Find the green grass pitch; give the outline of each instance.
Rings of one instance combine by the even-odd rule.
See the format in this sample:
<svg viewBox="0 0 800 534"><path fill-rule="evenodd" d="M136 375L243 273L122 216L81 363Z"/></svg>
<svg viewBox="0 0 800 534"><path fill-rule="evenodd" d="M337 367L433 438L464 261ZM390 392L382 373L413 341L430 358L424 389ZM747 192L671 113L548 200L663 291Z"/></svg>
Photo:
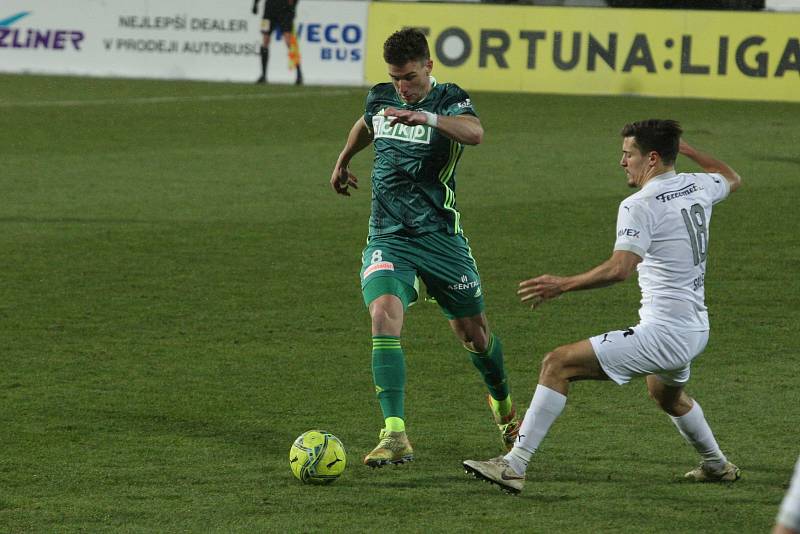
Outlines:
<svg viewBox="0 0 800 534"><path fill-rule="evenodd" d="M130 532L377 532L765 532L771 527L797 455L800 400L797 385L798 309L800 105L622 97L610 98L473 93L486 133L483 145L466 149L458 171L458 206L482 275L489 320L503 341L513 393L524 410L535 387L539 359L552 347L637 322L638 290L635 280L610 288L568 295L533 312L517 303L517 282L540 273L573 274L603 261L612 251L617 203L629 193L619 166L621 125L632 120L666 116L683 122L687 140L729 162L744 177L744 188L714 210L706 289L712 324L711 342L694 366L688 391L700 401L722 447L743 470L743 479L731 486L685 484L679 478L698 461L664 414L648 399L642 379L624 387L586 382L573 385L566 409L531 465L524 494L512 498L463 474L461 460L496 456L500 443L483 399L483 384L435 305L421 304L410 310L403 335L408 370L407 425L418 459L410 465L371 471L359 462L376 441L382 420L371 382L369 321L358 285L359 258L368 227L370 150L358 156L351 167L363 185L351 198L337 197L328 186L330 172L351 124L361 114L366 88L325 88L0 76L0 367L0 531L17 532L119 531ZM335 433L347 447L349 464L342 478L327 488L302 486L291 475L287 456L294 437L315 426ZM679 170L697 169L681 158Z"/></svg>

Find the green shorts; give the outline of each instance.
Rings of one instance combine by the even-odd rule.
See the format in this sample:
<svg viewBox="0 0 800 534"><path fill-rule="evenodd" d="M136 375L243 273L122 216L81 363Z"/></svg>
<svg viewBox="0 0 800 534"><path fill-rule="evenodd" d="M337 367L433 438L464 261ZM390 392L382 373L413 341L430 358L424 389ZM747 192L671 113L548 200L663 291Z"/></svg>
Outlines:
<svg viewBox="0 0 800 534"><path fill-rule="evenodd" d="M414 284L418 276L424 283L428 294L436 299L446 316L450 319L474 316L483 312L484 308L480 277L467 240L462 234L429 233L417 236L388 235L371 237L362 254L361 284L364 301L367 306L376 298L385 294L396 295L402 300L405 308L419 298Z"/></svg>

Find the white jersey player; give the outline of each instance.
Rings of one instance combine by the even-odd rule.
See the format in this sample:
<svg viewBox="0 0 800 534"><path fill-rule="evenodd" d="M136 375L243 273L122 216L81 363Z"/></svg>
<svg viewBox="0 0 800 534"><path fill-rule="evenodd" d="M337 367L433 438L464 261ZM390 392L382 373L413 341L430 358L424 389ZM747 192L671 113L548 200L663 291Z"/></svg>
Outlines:
<svg viewBox="0 0 800 534"><path fill-rule="evenodd" d="M797 462L789 489L782 502L773 534L800 534L800 457Z"/></svg>
<svg viewBox="0 0 800 534"><path fill-rule="evenodd" d="M740 176L725 163L695 149L681 139L682 130L676 121L651 119L626 125L621 132L623 139L621 166L625 170L628 186L641 189L619 205L614 251L608 260L584 273L567 277L544 275L521 282L518 293L522 301L534 307L565 292L602 287L625 280L637 269L642 293L639 324L628 329L612 331L575 343L559 347L545 355L541 365L539 381L514 447L508 454L486 461L464 461L466 471L500 486L507 491L518 493L523 487L528 463L565 405L570 382L584 379L611 380L622 385L639 376L645 376L649 394L671 418L681 435L697 450L702 460L700 466L684 475L688 479L700 482L734 482L741 472L721 451L698 403L684 392L684 387L690 377L690 364L704 349L708 340L709 324L704 298L704 289L712 207L741 186ZM695 161L705 173L676 173L673 166L679 153Z"/></svg>

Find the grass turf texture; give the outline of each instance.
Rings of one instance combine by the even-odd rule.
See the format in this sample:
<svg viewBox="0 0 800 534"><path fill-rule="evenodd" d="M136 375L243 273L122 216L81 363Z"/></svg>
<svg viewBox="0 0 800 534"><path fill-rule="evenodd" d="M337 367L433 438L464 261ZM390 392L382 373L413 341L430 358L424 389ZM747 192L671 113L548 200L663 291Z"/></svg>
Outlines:
<svg viewBox="0 0 800 534"><path fill-rule="evenodd" d="M531 465L526 491L516 499L465 476L459 463L466 458L484 459L499 453L499 439L484 402L482 382L435 305L421 304L410 311L402 339L408 362L407 425L418 458L412 465L371 471L359 461L376 443L381 421L371 382L369 322L358 287L359 254L368 228L370 153L359 155L351 166L363 185L348 199L335 196L327 182L347 132L361 112L366 89L259 87L219 84L0 76L0 104L5 126L0 133L0 248L2 344L0 386L0 524L5 531L374 531L387 525L399 531L765 532L773 521L797 456L797 276L800 241L797 231L798 104L497 94L472 94L486 130L484 145L466 150L458 172L459 208L483 277L489 320L503 340L512 387L522 410L535 387L538 361L549 348L637 322L638 293L635 280L612 288L571 294L531 313L514 296L518 280L546 272L567 275L594 266L612 251L617 203L629 193L619 166L621 124L652 116L682 120L688 140L728 161L745 179L745 187L714 211L706 288L713 328L709 347L694 365L689 392L698 398L724 450L743 469L743 480L731 486L685 484L679 478L698 461L664 414L648 399L642 379L622 388L604 382L573 385L567 407ZM295 436L318 426L342 438L350 464L340 480L328 487L301 486L290 473L287 454ZM679 170L697 169L682 157Z"/></svg>

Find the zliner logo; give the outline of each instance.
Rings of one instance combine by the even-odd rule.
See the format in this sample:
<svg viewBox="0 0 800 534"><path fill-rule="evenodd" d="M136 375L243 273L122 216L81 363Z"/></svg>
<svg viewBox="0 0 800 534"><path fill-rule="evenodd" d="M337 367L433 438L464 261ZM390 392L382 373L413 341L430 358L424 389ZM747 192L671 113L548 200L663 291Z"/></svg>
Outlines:
<svg viewBox="0 0 800 534"><path fill-rule="evenodd" d="M40 49L61 50L68 49L81 50L80 46L84 38L84 33L76 30L42 29L25 28L27 29L10 28L14 23L30 15L32 12L21 12L0 20L0 48L23 49Z"/></svg>
<svg viewBox="0 0 800 534"><path fill-rule="evenodd" d="M660 194L655 197L663 203L665 203L671 200L682 197L691 195L692 193L705 189L701 186L699 186L693 183L675 191L668 191Z"/></svg>
<svg viewBox="0 0 800 534"><path fill-rule="evenodd" d="M383 138L392 139L414 143L426 144L430 144L431 140L431 128L426 125L419 125L411 126L400 124L391 125L391 120L395 117L386 117L382 115L376 115L372 119L373 123L374 139Z"/></svg>
<svg viewBox="0 0 800 534"><path fill-rule="evenodd" d="M473 106L471 102L471 99L467 98L467 99L463 101L458 103L457 106L459 108L472 108Z"/></svg>

